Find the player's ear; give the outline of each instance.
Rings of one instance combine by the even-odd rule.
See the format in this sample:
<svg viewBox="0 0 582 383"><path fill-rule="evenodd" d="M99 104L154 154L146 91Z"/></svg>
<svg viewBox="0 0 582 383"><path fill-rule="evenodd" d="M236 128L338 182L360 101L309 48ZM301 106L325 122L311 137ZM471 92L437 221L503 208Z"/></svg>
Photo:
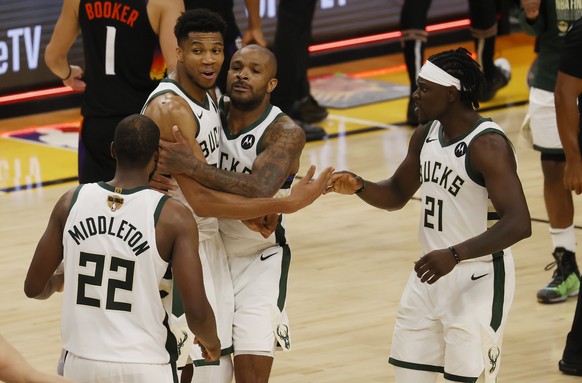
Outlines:
<svg viewBox="0 0 582 383"><path fill-rule="evenodd" d="M153 155L153 159L156 164L159 160L160 148L158 147L154 153Z"/></svg>
<svg viewBox="0 0 582 383"><path fill-rule="evenodd" d="M112 158L116 159L115 147L115 143L112 141L110 145L110 153Z"/></svg>
<svg viewBox="0 0 582 383"><path fill-rule="evenodd" d="M182 50L179 44L178 46L177 44L176 49L176 53L177 61L179 62L183 62L183 57Z"/></svg>
<svg viewBox="0 0 582 383"><path fill-rule="evenodd" d="M448 87L447 88L447 99L449 102L453 102L457 99L458 99L460 95L460 91L455 87L454 86L450 86Z"/></svg>
<svg viewBox="0 0 582 383"><path fill-rule="evenodd" d="M271 78L273 79L270 79L267 85L267 93L269 93L270 94L276 87L278 83L278 80L275 78Z"/></svg>

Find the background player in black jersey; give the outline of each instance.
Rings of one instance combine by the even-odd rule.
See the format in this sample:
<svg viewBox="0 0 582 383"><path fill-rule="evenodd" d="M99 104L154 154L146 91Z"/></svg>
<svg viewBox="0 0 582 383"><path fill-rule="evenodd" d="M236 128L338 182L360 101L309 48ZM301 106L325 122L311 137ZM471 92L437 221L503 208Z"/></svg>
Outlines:
<svg viewBox="0 0 582 383"><path fill-rule="evenodd" d="M111 158L109 148L117 123L128 115L139 112L150 92L154 89L164 73L164 60L169 72L174 69L176 60L175 53L176 42L172 32L176 20L184 9L183 0L64 0L62 10L45 53L45 62L52 72L63 80L64 84L78 90L85 90L81 110L83 116L78 151L78 174L80 183L110 180L115 172L115 161ZM67 54L80 32L84 47L84 69L68 63Z"/></svg>

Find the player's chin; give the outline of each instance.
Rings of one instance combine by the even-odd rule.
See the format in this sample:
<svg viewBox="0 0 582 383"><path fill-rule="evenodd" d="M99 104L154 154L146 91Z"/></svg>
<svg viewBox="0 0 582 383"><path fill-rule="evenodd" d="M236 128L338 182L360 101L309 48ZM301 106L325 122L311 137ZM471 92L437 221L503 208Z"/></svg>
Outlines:
<svg viewBox="0 0 582 383"><path fill-rule="evenodd" d="M424 111L418 107L415 110L419 123L424 123L430 119Z"/></svg>

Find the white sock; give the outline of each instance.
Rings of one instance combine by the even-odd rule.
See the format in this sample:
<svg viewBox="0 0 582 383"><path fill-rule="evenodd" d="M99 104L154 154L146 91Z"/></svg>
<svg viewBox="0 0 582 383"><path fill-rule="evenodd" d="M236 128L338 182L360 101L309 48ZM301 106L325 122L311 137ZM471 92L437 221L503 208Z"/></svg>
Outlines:
<svg viewBox="0 0 582 383"><path fill-rule="evenodd" d="M564 229L554 228L550 228L550 232L553 245L554 249L558 247L562 247L569 251L576 252L576 240L574 228L574 225L572 225Z"/></svg>

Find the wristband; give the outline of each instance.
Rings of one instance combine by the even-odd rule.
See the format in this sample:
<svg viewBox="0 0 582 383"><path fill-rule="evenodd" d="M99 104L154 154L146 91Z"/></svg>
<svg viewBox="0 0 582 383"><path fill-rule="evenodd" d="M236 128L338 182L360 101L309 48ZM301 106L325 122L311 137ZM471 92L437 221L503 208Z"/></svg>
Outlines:
<svg viewBox="0 0 582 383"><path fill-rule="evenodd" d="M459 255L453 246L450 246L448 249L450 250L457 264L461 262L460 256Z"/></svg>
<svg viewBox="0 0 582 383"><path fill-rule="evenodd" d="M66 81L67 80L71 77L72 72L72 68L70 64L68 67L69 67L69 71L67 76L65 78L61 78L62 81Z"/></svg>

